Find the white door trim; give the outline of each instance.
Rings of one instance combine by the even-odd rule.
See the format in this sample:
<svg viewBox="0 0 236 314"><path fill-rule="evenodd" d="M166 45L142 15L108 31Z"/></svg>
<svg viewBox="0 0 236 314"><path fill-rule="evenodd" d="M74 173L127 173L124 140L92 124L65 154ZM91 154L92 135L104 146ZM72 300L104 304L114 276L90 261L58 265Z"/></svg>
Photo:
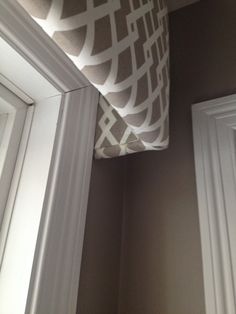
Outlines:
<svg viewBox="0 0 236 314"><path fill-rule="evenodd" d="M98 98L98 92L88 82L70 60L28 15L15 0L0 0L0 35L44 76L55 87L64 100L61 106L61 123L58 123L55 141L43 209L33 266L26 309L26 314L43 314L47 313L54 314L76 313L77 296L86 212L93 152L93 146Z"/></svg>
<svg viewBox="0 0 236 314"><path fill-rule="evenodd" d="M236 149L236 143L235 138L236 130L236 95L229 96L193 105L192 111L195 164L201 238L204 282L206 310L206 314L236 314L236 296L235 292L236 276Z"/></svg>
<svg viewBox="0 0 236 314"><path fill-rule="evenodd" d="M28 14L17 2L16 0L0 0L0 35L17 51L27 60L55 86L59 91L64 92L69 91L91 85L88 81L73 63L66 55Z"/></svg>
<svg viewBox="0 0 236 314"><path fill-rule="evenodd" d="M77 299L85 222L87 207L92 159L96 116L96 106L98 102L98 92L92 87L82 89L66 94L63 116L60 129L58 131L54 154L54 159L51 167L39 232L39 236L31 280L30 290L31 294L28 299L26 313L35 314L47 313L54 314L76 313Z"/></svg>

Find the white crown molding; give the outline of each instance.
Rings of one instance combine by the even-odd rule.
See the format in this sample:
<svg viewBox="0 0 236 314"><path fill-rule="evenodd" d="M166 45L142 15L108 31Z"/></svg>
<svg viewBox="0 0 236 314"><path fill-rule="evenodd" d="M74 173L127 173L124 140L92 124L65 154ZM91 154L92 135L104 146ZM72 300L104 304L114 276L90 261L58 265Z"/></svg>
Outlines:
<svg viewBox="0 0 236 314"><path fill-rule="evenodd" d="M196 104L192 107L193 127L194 149L198 202L202 252L204 284L205 294L206 314L236 314L235 286L236 282L236 172L236 143L235 139L236 117L236 95L232 95L214 100Z"/></svg>

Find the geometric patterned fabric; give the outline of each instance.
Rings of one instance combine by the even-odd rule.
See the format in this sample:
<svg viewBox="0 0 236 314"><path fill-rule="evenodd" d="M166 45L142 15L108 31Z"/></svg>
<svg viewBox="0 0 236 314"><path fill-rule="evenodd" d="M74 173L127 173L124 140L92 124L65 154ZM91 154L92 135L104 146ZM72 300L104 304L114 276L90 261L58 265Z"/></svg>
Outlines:
<svg viewBox="0 0 236 314"><path fill-rule="evenodd" d="M98 89L101 95L99 100L95 141L95 158L109 158L146 150L159 150L167 147L169 138L168 114L169 110L169 40L167 8L164 0L18 0L25 9L69 57L90 82Z"/></svg>

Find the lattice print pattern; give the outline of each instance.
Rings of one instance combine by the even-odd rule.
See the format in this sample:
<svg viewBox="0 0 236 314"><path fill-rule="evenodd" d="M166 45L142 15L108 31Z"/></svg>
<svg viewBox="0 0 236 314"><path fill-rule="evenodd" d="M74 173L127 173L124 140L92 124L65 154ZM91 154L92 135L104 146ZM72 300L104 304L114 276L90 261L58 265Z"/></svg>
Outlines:
<svg viewBox="0 0 236 314"><path fill-rule="evenodd" d="M96 158L101 158L118 156L139 151L165 148L168 144L169 77L169 51L167 9L164 0L51 0L19 0L21 4L29 13L68 55L81 71L100 92L104 96L99 99L98 120L95 141Z"/></svg>

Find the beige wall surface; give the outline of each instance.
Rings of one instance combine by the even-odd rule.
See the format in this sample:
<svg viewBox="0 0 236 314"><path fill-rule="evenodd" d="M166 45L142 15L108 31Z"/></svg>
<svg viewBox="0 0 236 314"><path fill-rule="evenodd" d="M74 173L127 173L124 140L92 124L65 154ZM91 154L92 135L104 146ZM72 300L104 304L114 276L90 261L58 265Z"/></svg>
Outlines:
<svg viewBox="0 0 236 314"><path fill-rule="evenodd" d="M170 14L171 76L170 138L170 149L160 152L148 152L128 157L128 169L127 196L124 220L124 242L122 261L120 307L119 314L204 314L204 300L200 240L194 168L191 116L191 105L201 100L214 98L236 92L236 0L205 0Z"/></svg>
<svg viewBox="0 0 236 314"><path fill-rule="evenodd" d="M121 233L123 200L125 161L123 158L114 158L116 159L94 161L93 164L90 190L85 233L81 273L80 284L78 298L78 314L116 314L118 306L118 292L120 267Z"/></svg>

